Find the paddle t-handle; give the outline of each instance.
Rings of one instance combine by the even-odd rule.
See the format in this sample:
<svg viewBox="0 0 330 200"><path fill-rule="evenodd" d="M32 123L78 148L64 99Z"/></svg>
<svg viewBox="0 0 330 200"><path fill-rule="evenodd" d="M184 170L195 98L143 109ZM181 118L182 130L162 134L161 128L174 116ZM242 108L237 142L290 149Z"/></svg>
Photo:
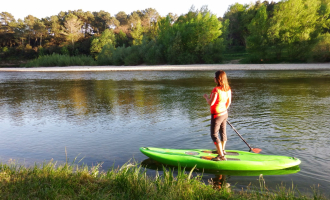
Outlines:
<svg viewBox="0 0 330 200"><path fill-rule="evenodd" d="M258 148L252 148L245 140L238 132L231 124L227 119L227 122L231 127L238 135L245 143L250 149L252 151L255 153L259 153L263 150L262 149Z"/></svg>

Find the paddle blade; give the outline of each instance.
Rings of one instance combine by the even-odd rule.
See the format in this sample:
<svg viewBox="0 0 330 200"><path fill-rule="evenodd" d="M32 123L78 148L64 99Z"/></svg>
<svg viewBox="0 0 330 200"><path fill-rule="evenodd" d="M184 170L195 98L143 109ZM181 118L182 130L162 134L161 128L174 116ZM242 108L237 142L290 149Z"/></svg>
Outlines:
<svg viewBox="0 0 330 200"><path fill-rule="evenodd" d="M262 150L263 149L257 148L252 148L251 150L255 153L260 153Z"/></svg>

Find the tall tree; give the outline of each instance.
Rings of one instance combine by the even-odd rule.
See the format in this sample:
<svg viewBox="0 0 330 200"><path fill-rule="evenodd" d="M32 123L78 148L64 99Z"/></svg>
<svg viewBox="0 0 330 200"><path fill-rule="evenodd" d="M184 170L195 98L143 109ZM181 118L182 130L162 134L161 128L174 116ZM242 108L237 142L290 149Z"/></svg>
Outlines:
<svg viewBox="0 0 330 200"><path fill-rule="evenodd" d="M120 23L120 26L124 26L128 25L128 18L127 14L123 11L118 12L115 16L116 18Z"/></svg>
<svg viewBox="0 0 330 200"><path fill-rule="evenodd" d="M28 40L28 44L31 45L31 37L34 37L34 33L33 26L36 20L37 20L39 19L31 15L28 15L28 16L24 18L24 21L27 26Z"/></svg>
<svg viewBox="0 0 330 200"><path fill-rule="evenodd" d="M160 16L158 12L154 9L152 8L148 8L142 11L143 16L142 20L143 20L148 24L149 28L153 22L157 22L157 20L158 20Z"/></svg>
<svg viewBox="0 0 330 200"><path fill-rule="evenodd" d="M330 0L321 0L321 3L320 8L318 12L319 12L320 20L320 24L319 22L318 27L321 33L325 33L330 32Z"/></svg>
<svg viewBox="0 0 330 200"><path fill-rule="evenodd" d="M50 33L53 34L54 38L55 38L59 37L61 30L61 25L57 16L53 15L55 16L51 16L49 22L50 20Z"/></svg>
<svg viewBox="0 0 330 200"><path fill-rule="evenodd" d="M95 30L97 34L101 34L102 32L110 27L111 15L107 12L102 10L98 12L93 12L94 18L93 24L94 30Z"/></svg>
<svg viewBox="0 0 330 200"><path fill-rule="evenodd" d="M140 16L137 11L135 11L131 13L128 18L129 25L133 28L134 26L135 28L137 24L140 20L140 24L141 24L141 20Z"/></svg>
<svg viewBox="0 0 330 200"><path fill-rule="evenodd" d="M74 15L78 17L78 18L82 23L82 31L84 35L85 38L86 36L86 34L88 30L89 22L88 24L89 20L89 14L91 14L93 18L94 18L93 14L89 12L85 12L80 9L78 10L76 10L72 12Z"/></svg>
<svg viewBox="0 0 330 200"><path fill-rule="evenodd" d="M318 11L320 4L320 0L289 0L280 3L276 6L273 17L270 22L270 27L268 30L268 37L273 44L277 49L286 49L288 53L287 59L297 58L302 59L305 53L309 51L309 41L316 37L314 34L316 30L316 24L319 18ZM282 52L277 52L277 56L280 57Z"/></svg>
<svg viewBox="0 0 330 200"><path fill-rule="evenodd" d="M110 21L107 21L109 28L115 29L116 28L120 25L120 22L114 17L112 17L108 20Z"/></svg>
<svg viewBox="0 0 330 200"><path fill-rule="evenodd" d="M84 35L86 36L84 37L88 37L92 35L93 35L93 25L92 27L93 22L95 19L94 15L89 10L87 13L86 11L83 19L84 24L85 22L85 33L88 33Z"/></svg>
<svg viewBox="0 0 330 200"><path fill-rule="evenodd" d="M245 47L246 45L246 40L247 38L250 34L249 29L248 27L252 20L256 15L258 11L261 6L265 5L267 9L266 10L271 16L272 10L274 6L273 1L270 5L267 0L262 3L258 0L253 5L252 3L249 5L245 5L245 10L241 16L240 25L241 37L242 35L244 42Z"/></svg>
<svg viewBox="0 0 330 200"><path fill-rule="evenodd" d="M174 23L176 20L177 22L177 20L179 16L176 14L170 13L169 12L167 16L171 19L171 23Z"/></svg>
<svg viewBox="0 0 330 200"><path fill-rule="evenodd" d="M256 15L248 26L248 31L249 29L250 34L247 38L247 49L258 61L266 58L266 50L269 44L268 43L267 36L268 26L268 20L267 9L265 5L264 5L259 8L259 9Z"/></svg>
<svg viewBox="0 0 330 200"><path fill-rule="evenodd" d="M42 46L42 41L43 35L44 37L47 33L46 27L43 22L38 20L38 21L35 22L33 26L34 31L35 31L36 38L39 37L40 41L39 46Z"/></svg>
<svg viewBox="0 0 330 200"><path fill-rule="evenodd" d="M15 22L16 21L13 15L7 12L1 12L0 15L0 21L2 24L2 26L10 26L8 25L12 22Z"/></svg>
<svg viewBox="0 0 330 200"><path fill-rule="evenodd" d="M121 29L119 33L115 35L116 37L116 47L119 47L126 46L127 48L128 44L128 39L126 34L125 34Z"/></svg>
<svg viewBox="0 0 330 200"><path fill-rule="evenodd" d="M169 16L159 21L159 34L157 40L160 45L164 47L164 52L162 53L167 55L167 62L174 64L195 63L202 62L202 58L204 54L206 47L211 43L218 39L221 34L221 29L222 25L220 21L218 21L217 17L209 12L203 12L190 10L186 15L181 15L176 22L172 26L172 20Z"/></svg>
<svg viewBox="0 0 330 200"><path fill-rule="evenodd" d="M231 46L245 46L244 30L244 26L245 24L243 20L244 20L244 14L246 11L247 6L237 3L234 4L229 6L228 10L224 15L224 20L229 20L228 39Z"/></svg>
<svg viewBox="0 0 330 200"><path fill-rule="evenodd" d="M141 21L139 20L136 25L131 32L131 35L133 39L133 45L138 45L142 44L143 34L143 27L141 25Z"/></svg>
<svg viewBox="0 0 330 200"><path fill-rule="evenodd" d="M220 36L222 32L221 31L222 24L218 20L215 15L208 12L203 13L197 10L194 12L190 11L188 14L180 16L176 23L174 23L174 28L180 31L185 48L190 51L201 51L203 47Z"/></svg>
<svg viewBox="0 0 330 200"><path fill-rule="evenodd" d="M82 36L81 27L82 27L82 23L78 18L78 17L72 14L70 14L66 16L64 25L62 28L61 34L65 35L67 41L70 41L74 49L74 43L79 40Z"/></svg>
<svg viewBox="0 0 330 200"><path fill-rule="evenodd" d="M25 41L27 36L26 29L27 31L27 26L24 22L24 21L20 19L17 21L17 25L15 29L15 38L20 42L16 42L22 47L25 46L24 41L24 39Z"/></svg>
<svg viewBox="0 0 330 200"><path fill-rule="evenodd" d="M1 14L0 12L0 19L1 27L0 34L1 38L1 42L4 46L6 45L11 46L15 43L14 32L16 24L16 21L14 17L10 13L6 12L2 12Z"/></svg>
<svg viewBox="0 0 330 200"><path fill-rule="evenodd" d="M99 54L102 50L102 48L106 45L116 46L115 45L116 41L115 40L115 35L113 31L108 29L107 29L100 35L102 36L96 37L94 38L91 43L91 48L90 50L93 56L97 59L97 54Z"/></svg>

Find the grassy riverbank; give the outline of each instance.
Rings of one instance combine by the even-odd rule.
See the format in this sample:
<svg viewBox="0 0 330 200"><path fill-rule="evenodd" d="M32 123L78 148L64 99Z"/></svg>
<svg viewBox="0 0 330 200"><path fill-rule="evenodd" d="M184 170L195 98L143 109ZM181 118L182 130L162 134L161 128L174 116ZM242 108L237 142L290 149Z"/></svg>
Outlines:
<svg viewBox="0 0 330 200"><path fill-rule="evenodd" d="M308 197L301 194L296 189L279 186L276 192L268 191L260 179L261 189L236 190L234 191L228 188L215 189L214 184L206 184L201 181L201 177L193 177L191 172L185 172L179 169L178 175L174 177L172 171L164 169L163 174L152 177L147 176L145 169L134 162L126 164L119 168L115 168L102 172L99 165L93 167L65 164L57 166L56 162L50 162L28 168L17 164L0 164L0 198L3 199L213 199L315 199L326 199L319 194L318 189L314 189L314 195Z"/></svg>

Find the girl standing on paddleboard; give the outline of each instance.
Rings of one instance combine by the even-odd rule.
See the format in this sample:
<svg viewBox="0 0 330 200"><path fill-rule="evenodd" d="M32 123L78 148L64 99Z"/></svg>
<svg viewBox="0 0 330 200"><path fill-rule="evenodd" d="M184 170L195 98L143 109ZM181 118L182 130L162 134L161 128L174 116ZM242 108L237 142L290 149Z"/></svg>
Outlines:
<svg viewBox="0 0 330 200"><path fill-rule="evenodd" d="M227 77L225 72L220 70L215 73L214 81L218 84L212 91L209 99L207 94L202 95L210 106L211 116L211 137L217 149L218 155L214 160L218 161L223 160L227 160L225 157L225 147L227 139L226 130L226 123L228 116L227 110L231 103L231 89L228 83ZM220 132L220 138L218 137Z"/></svg>

